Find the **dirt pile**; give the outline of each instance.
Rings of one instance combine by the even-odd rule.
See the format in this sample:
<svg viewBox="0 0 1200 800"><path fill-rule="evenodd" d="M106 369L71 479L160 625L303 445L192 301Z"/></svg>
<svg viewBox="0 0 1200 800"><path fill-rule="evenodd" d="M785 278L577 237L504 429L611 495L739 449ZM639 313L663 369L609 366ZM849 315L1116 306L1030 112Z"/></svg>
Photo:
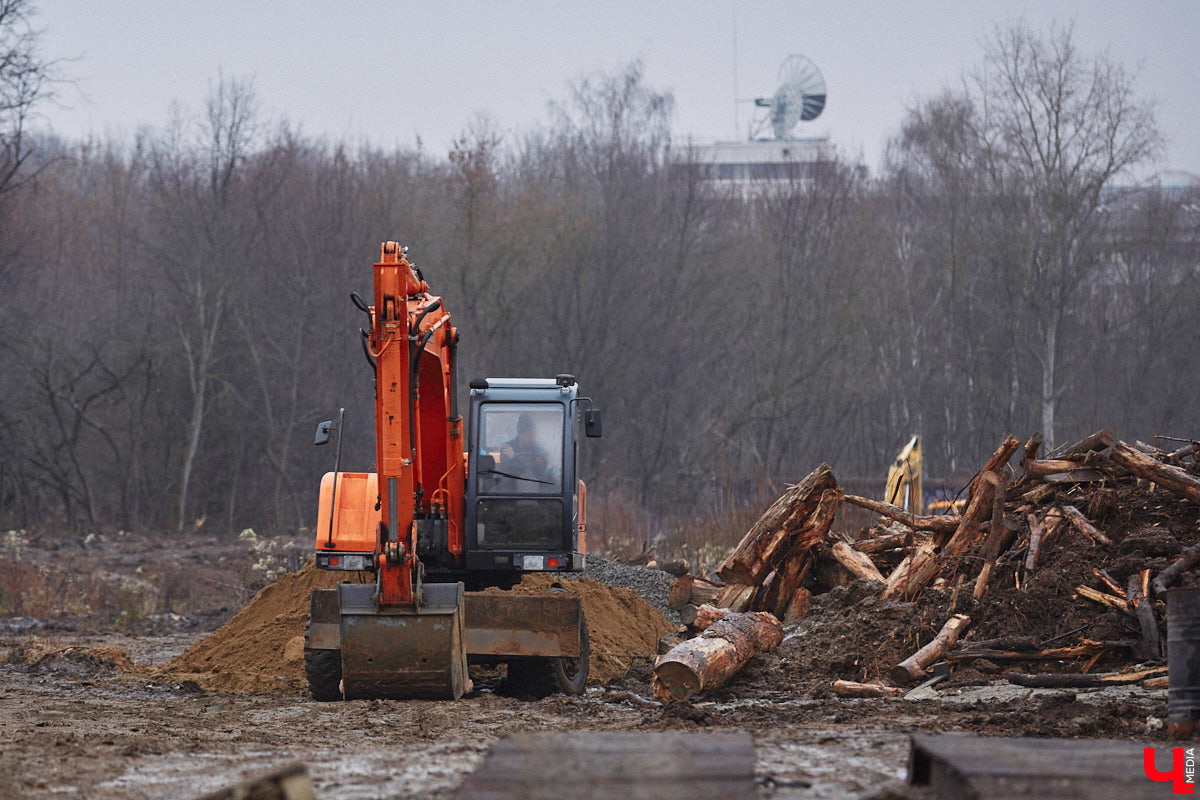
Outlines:
<svg viewBox="0 0 1200 800"><path fill-rule="evenodd" d="M632 589L616 587L587 578L565 581L546 573L526 574L514 591L538 592L547 590L553 584L579 595L588 624L591 654L589 672L589 683L606 683L623 676L638 658L652 658L656 655L659 640L676 629L660 610L653 606Z"/></svg>
<svg viewBox="0 0 1200 800"><path fill-rule="evenodd" d="M2 661L7 664L20 667L31 674L85 680L108 674L145 674L147 669L144 665L136 664L123 648L114 646L74 646L61 647L33 639L18 643L7 643L0 648L6 650Z"/></svg>
<svg viewBox="0 0 1200 800"><path fill-rule="evenodd" d="M355 574L318 570L311 560L297 572L284 574L278 580L259 591L242 610L219 629L191 646L162 669L176 678L193 680L204 688L233 693L251 693L303 690L306 686L303 659L303 639L309 608L311 590L315 588L332 588L352 574L355 580L363 580Z"/></svg>
<svg viewBox="0 0 1200 800"><path fill-rule="evenodd" d="M257 593L245 608L214 633L197 642L163 668L175 680L193 680L203 688L232 693L290 692L304 690L303 639L312 588L332 588L347 575L319 570L310 562L297 572L286 574ZM589 625L592 656L590 674L591 682L606 682L624 674L636 658L656 655L658 639L675 629L662 614L632 590L613 587L587 579L561 582L564 587L580 595ZM513 591L543 591L556 581L553 575L531 574Z"/></svg>

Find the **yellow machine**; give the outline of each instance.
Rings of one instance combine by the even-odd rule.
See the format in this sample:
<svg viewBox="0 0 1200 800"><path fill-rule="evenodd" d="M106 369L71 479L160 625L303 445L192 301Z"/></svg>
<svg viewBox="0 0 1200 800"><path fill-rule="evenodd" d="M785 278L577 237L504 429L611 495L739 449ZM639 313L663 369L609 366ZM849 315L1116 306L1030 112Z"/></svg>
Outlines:
<svg viewBox="0 0 1200 800"><path fill-rule="evenodd" d="M889 468L885 491L885 501L901 507L914 514L923 514L923 494L921 444L919 435L913 435Z"/></svg>

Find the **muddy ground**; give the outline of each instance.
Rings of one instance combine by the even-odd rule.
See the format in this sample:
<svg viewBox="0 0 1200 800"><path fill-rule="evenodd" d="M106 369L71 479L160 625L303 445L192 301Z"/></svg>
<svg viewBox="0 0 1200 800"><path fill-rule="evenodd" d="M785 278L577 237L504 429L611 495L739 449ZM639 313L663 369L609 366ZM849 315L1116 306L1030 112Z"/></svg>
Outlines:
<svg viewBox="0 0 1200 800"><path fill-rule="evenodd" d="M151 592L138 609L102 607L101 601L34 614L12 614L0 620L0 797L188 798L229 785L244 776L297 760L306 763L320 798L451 797L463 776L480 762L489 744L505 733L540 730L744 730L754 734L758 756L758 794L765 798L866 798L904 781L910 731L1142 740L1162 746L1167 693L1137 687L1060 691L1019 689L985 675L958 676L939 697L923 700L840 700L828 694L824 678L812 674L829 642L818 616L793 628L777 654L755 660L727 687L687 705L648 706L650 659L635 659L624 676L576 698L554 697L532 702L503 696L496 673L476 673L477 690L459 702L369 701L318 703L285 681L272 693L227 694L159 669L228 620L247 600L261 560L262 543L233 539L206 543L206 581ZM188 566L168 548L126 538L89 542L86 552L74 541L26 545L25 564L65 562L106 574L181 574ZM238 589L210 592L205 587L236 573ZM178 600L185 590L198 592L198 610ZM852 673L862 667L845 663L832 671ZM226 558L224 571L211 565Z"/></svg>
<svg viewBox="0 0 1200 800"><path fill-rule="evenodd" d="M640 707L625 694L648 695L648 665L642 663L618 684L593 688L583 697L525 701L499 695L484 676L482 689L458 702L376 701L317 703L301 692L237 695L206 691L191 683L135 678L83 648L121 647L142 660L163 660L178 653L193 636L128 637L118 635L54 635L42 644L81 648L31 664L0 667L0 793L1 797L188 798L225 786L246 775L297 760L306 763L320 798L451 797L463 776L478 764L490 743L504 733L541 730L711 731L729 729L752 731L758 750L758 796L781 798L861 798L904 781L907 759L907 733L914 730L1009 735L1141 739L1162 744L1158 725L1165 712L1165 692L1133 688L1061 692L994 685L959 689L933 700L848 700L796 697L781 685L766 693L750 679L737 681L715 698L684 706Z"/></svg>

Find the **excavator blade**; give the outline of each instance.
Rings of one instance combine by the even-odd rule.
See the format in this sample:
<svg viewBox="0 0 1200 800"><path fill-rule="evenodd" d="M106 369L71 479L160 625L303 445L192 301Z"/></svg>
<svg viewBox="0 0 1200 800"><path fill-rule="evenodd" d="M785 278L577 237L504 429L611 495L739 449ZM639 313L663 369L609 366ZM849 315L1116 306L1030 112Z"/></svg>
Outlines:
<svg viewBox="0 0 1200 800"><path fill-rule="evenodd" d="M425 584L422 588L422 602L416 612L376 608L374 601L375 586L370 584L339 584L340 638L342 673L342 692L345 699L376 698L409 699L457 699L472 688L467 670L464 628L464 591L461 583L449 584Z"/></svg>
<svg viewBox="0 0 1200 800"><path fill-rule="evenodd" d="M466 650L469 656L499 656L578 657L580 653L581 602L578 595L567 591L555 591L539 594L518 594L504 591L466 592L465 601Z"/></svg>

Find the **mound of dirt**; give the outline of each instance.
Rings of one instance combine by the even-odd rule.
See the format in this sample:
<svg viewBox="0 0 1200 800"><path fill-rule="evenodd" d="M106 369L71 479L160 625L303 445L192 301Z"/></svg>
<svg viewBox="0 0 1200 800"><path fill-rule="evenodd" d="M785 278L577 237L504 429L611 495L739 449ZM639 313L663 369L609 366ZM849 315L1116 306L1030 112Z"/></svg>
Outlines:
<svg viewBox="0 0 1200 800"><path fill-rule="evenodd" d="M524 576L521 583L512 591L540 592L557 585L580 596L589 631L590 649L589 683L603 684L624 676L636 659L656 657L659 639L676 630L660 610L652 605L632 589L616 587L587 578L562 582L557 576L546 573L531 573Z"/></svg>
<svg viewBox="0 0 1200 800"><path fill-rule="evenodd" d="M162 669L176 680L192 680L207 689L231 693L290 692L306 689L303 662L303 637L309 609L310 591L315 588L332 588L348 574L317 570L311 561L298 572L286 574L257 593L245 608L214 633L192 645ZM588 579L562 582L563 587L580 595L589 626L591 649L590 682L604 683L624 674L635 659L655 656L659 638L675 629L661 613L632 590L613 587ZM555 575L529 574L514 591L546 591L556 580ZM371 576L364 574L356 579L368 580Z"/></svg>
<svg viewBox="0 0 1200 800"><path fill-rule="evenodd" d="M318 570L310 560L299 572L283 574L278 580L259 591L241 611L215 632L192 645L162 669L176 679L193 680L203 688L231 693L284 692L302 690L306 687L303 658L303 637L309 610L311 589L332 588L352 574L352 580L364 580L356 574Z"/></svg>
<svg viewBox="0 0 1200 800"><path fill-rule="evenodd" d="M32 674L79 679L88 679L107 674L142 674L147 670L144 665L135 664L123 648L112 646L78 646L56 647L35 640L20 644L10 649L5 660L10 665L23 667Z"/></svg>

